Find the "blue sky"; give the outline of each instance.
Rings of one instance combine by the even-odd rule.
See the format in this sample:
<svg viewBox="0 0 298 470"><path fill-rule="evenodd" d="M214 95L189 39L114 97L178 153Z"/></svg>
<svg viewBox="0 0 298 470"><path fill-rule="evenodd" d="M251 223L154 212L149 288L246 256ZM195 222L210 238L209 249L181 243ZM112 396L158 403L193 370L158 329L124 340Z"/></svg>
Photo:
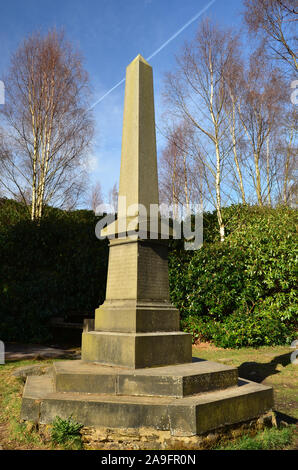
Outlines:
<svg viewBox="0 0 298 470"><path fill-rule="evenodd" d="M85 59L85 67L89 74L92 87L94 103L125 76L125 68L140 52L146 59L210 2L210 0L28 0L0 0L0 42L1 46L0 63L0 80L8 67L10 56L18 46L23 37L37 30L44 32L53 27L64 28L67 38L80 49ZM91 182L100 181L105 195L119 178L121 150L121 142L124 89L123 83L99 103L94 109L96 121L96 135L89 168ZM179 53L185 41L193 39L200 18L186 28L182 33L150 60L154 74L156 121L158 125L163 110L162 95L164 74L175 66L175 54ZM240 13L243 7L241 0L216 0L204 14L224 26L241 27ZM162 136L157 132L157 146L159 155L164 144Z"/></svg>

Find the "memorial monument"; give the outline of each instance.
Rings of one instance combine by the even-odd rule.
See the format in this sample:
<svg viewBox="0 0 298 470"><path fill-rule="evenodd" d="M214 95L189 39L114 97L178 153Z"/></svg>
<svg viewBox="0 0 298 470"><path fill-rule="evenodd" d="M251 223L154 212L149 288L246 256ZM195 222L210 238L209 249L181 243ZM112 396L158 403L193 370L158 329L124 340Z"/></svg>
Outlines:
<svg viewBox="0 0 298 470"><path fill-rule="evenodd" d="M150 225L150 204L158 204L158 186L152 68L139 54L127 68L125 94L118 212L117 220L102 230L102 234L115 236L110 241L107 285L105 302L96 310L94 331L84 332L82 338L82 360L53 363L53 376L28 377L24 390L21 415L23 419L48 423L52 422L57 415L65 419L70 416L87 426L126 428L152 427L161 430L167 430L177 436L189 436L203 433L227 425L244 422L256 418L273 407L272 388L238 378L237 368L204 360L192 360L191 335L179 331L179 311L170 303L169 292L167 254L167 242L161 238L162 221L159 217L153 239L148 236ZM139 204L146 209L146 215L139 213Z"/></svg>

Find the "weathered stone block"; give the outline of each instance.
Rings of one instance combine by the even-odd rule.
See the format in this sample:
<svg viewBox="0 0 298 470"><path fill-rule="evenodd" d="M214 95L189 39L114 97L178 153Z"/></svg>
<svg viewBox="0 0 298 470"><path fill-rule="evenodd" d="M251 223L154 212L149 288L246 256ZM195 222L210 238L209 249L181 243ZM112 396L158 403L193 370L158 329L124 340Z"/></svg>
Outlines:
<svg viewBox="0 0 298 470"><path fill-rule="evenodd" d="M112 301L105 301L104 304L97 309L95 315L95 331L125 332L143 332L166 331L179 331L179 311L173 307L170 303L147 302L147 303L134 300L117 300Z"/></svg>
<svg viewBox="0 0 298 470"><path fill-rule="evenodd" d="M94 393L98 394L105 393L119 395L142 396L164 396L181 397L213 390L223 389L237 385L238 379L237 368L223 365L208 361L200 361L187 364L139 369L130 369L122 367L112 367L94 363L87 363L83 361L58 361L54 366L56 391Z"/></svg>
<svg viewBox="0 0 298 470"><path fill-rule="evenodd" d="M140 368L191 362L192 350L192 346L191 335L181 332L130 333L118 333L93 331L95 332L82 333L82 359L85 361L97 362L102 364L124 366L132 368Z"/></svg>

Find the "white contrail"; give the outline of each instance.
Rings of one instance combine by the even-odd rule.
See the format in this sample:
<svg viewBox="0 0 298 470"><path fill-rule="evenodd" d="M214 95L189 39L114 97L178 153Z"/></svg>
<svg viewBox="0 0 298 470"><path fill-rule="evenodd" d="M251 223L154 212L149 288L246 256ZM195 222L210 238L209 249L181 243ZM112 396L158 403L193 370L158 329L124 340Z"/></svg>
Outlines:
<svg viewBox="0 0 298 470"><path fill-rule="evenodd" d="M124 78L113 87L108 91L92 105L88 110L88 111L92 109L93 108L108 95L115 89L122 84L125 80L125 78Z"/></svg>
<svg viewBox="0 0 298 470"><path fill-rule="evenodd" d="M172 36L162 45L156 50L148 57L145 59L148 61L154 57L171 42L196 20L213 4L214 4L216 0L212 0L203 8ZM98 104L107 96L125 81L125 78L124 78L120 81L96 101L88 110L88 111L92 109Z"/></svg>
<svg viewBox="0 0 298 470"><path fill-rule="evenodd" d="M179 35L190 25L204 13L216 0L212 0L202 9L191 19L173 35L161 46L146 59L147 61L151 59L156 55L173 40Z"/></svg>

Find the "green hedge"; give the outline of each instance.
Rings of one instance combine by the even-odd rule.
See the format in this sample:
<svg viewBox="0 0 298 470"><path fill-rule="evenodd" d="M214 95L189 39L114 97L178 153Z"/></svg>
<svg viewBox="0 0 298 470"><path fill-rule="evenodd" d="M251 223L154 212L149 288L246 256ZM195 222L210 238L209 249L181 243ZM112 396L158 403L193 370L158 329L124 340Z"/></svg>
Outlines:
<svg viewBox="0 0 298 470"><path fill-rule="evenodd" d="M7 201L0 206L0 338L9 341L45 341L49 336L48 320L52 317L66 317L85 314L87 316L93 315L95 308L104 300L107 266L107 242L99 241L95 236L95 226L98 219L92 211L83 211L65 212L48 208L45 216L38 224L31 221L20 205L16 206L12 201Z"/></svg>
<svg viewBox="0 0 298 470"><path fill-rule="evenodd" d="M211 239L199 250L186 255L183 251L177 249L172 251L170 258L170 281L172 302L181 310L183 330L193 333L194 339L209 340L222 347L236 347L283 344L292 340L297 326L296 285L297 280L296 243L297 211L282 207L275 209L252 207L233 206L224 210L224 218L226 222L227 236L224 244Z"/></svg>
<svg viewBox="0 0 298 470"><path fill-rule="evenodd" d="M194 252L184 251L182 241L172 241L170 245L169 267L171 300L180 310L183 330L193 333L193 339L212 341L220 347L236 347L283 344L294 339L297 322L296 291L297 267L295 263L297 211L282 207L275 209L253 207L231 206L223 211L227 235L224 244L218 241L216 213L204 213L204 247ZM89 317L104 299L106 279L108 250L106 241L99 241L95 236L95 226L98 219L92 211L66 212L48 207L39 225L30 221L25 208L16 202L4 200L0 204L0 339L7 341L47 341L49 332L48 321L51 317L67 317L84 314Z"/></svg>

